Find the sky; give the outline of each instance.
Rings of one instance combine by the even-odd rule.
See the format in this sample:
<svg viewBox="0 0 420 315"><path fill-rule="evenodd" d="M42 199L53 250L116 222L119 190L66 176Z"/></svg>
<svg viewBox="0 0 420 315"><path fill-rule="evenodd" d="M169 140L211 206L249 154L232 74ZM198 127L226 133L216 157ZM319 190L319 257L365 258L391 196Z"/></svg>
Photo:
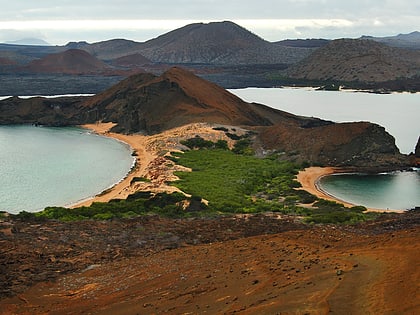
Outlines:
<svg viewBox="0 0 420 315"><path fill-rule="evenodd" d="M420 30L420 0L353 0L349 1L333 0L195 0L116 0L0 0L0 42L19 40L25 38L38 38L54 45L62 45L72 41L86 41L91 43L116 38L123 38L142 42L188 24L197 22L232 21L244 27L268 41L299 38L357 38L363 35L388 36Z"/></svg>

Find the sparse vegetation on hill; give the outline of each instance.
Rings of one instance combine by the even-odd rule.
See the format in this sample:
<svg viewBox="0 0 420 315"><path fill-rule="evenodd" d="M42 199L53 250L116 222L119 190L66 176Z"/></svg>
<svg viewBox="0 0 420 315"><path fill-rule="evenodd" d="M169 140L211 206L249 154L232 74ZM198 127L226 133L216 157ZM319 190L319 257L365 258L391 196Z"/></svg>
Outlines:
<svg viewBox="0 0 420 315"><path fill-rule="evenodd" d="M357 40L347 39L335 40L322 47L305 59L288 69L289 77L297 79L314 80L320 80L330 82L358 82L362 83L377 82L385 82L397 80L403 78L410 79L419 75L420 65L420 51L416 50L407 50L390 47L380 43L370 40L361 39Z"/></svg>

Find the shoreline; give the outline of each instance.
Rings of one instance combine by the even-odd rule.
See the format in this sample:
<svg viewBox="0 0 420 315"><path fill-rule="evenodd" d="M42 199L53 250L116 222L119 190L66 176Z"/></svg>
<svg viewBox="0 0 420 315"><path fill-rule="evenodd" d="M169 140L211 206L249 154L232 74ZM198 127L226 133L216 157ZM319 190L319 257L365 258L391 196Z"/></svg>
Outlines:
<svg viewBox="0 0 420 315"><path fill-rule="evenodd" d="M70 208L74 208L84 206L89 206L94 202L108 202L112 199L126 199L129 195L139 191L150 191L153 193L166 192L171 193L176 191L181 192L178 188L167 183L178 179L174 174L175 171L190 171L187 168L177 165L164 157L171 151L179 151L179 140L186 139L198 135L214 141L221 140L232 141L222 132L213 129L211 125L203 123L195 123L180 127L157 134L153 135L132 134L128 135L110 132L111 128L117 124L113 123L97 123L95 124L86 124L79 126L102 136L108 137L122 142L127 144L131 149L135 158L134 165L124 178L119 182L113 186L92 197L77 202L68 206ZM146 180L135 180L141 178Z"/></svg>
<svg viewBox="0 0 420 315"><path fill-rule="evenodd" d="M299 172L296 179L302 185L301 189L305 190L319 198L328 200L333 201L344 204L344 206L350 208L357 205L340 199L327 192L321 188L319 183L322 177L327 176L334 174L341 173L349 173L349 168L329 167L309 167ZM389 209L384 209L370 208L366 207L368 212L385 212L402 213L406 212L405 210Z"/></svg>
<svg viewBox="0 0 420 315"><path fill-rule="evenodd" d="M94 202L108 202L113 199L126 199L129 195L139 191L164 192L173 192L175 191L182 192L177 188L166 183L178 179L172 174L177 170L187 170L181 166L176 165L165 158L166 153L177 150L179 139L187 138L197 134L203 135L215 139L222 139L224 134L213 129L211 125L197 123L177 128L154 135L147 135L135 134L127 135L110 132L111 128L117 124L114 123L98 123L94 124L87 124L79 126L102 136L108 137L127 144L131 148L135 159L133 166L124 178L114 185L94 196L74 203L67 207L74 208L84 206L89 206ZM355 170L353 169L334 167L310 167L299 171L296 180L302 184L301 188L320 198L341 203L346 207L352 207L357 205L338 198L328 193L320 187L319 182L322 177L338 173L347 173ZM402 213L406 210L366 208L369 212L389 212ZM136 181L135 178L144 178L148 181Z"/></svg>
<svg viewBox="0 0 420 315"><path fill-rule="evenodd" d="M113 123L98 123L96 124L87 124L79 126L81 127L90 130L95 133L127 144L131 150L134 158L133 165L125 177L120 180L119 182L96 195L70 205L69 208L74 208L84 206L89 206L94 202L108 202L112 199L126 199L131 194L139 190L132 187L132 182L135 177L146 177L146 167L156 156L152 152L148 152L145 148L145 136L137 135L124 135L110 132L111 128L117 124Z"/></svg>

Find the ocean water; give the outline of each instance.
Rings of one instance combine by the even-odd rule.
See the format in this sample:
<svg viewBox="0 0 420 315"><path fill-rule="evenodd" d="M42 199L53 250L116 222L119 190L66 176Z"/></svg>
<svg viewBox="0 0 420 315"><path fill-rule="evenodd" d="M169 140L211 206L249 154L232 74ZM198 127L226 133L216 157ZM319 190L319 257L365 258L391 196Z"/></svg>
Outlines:
<svg viewBox="0 0 420 315"><path fill-rule="evenodd" d="M420 169L414 171L410 171L374 174L338 174L322 177L319 182L320 188L324 190L328 193L340 199L357 205L361 205L372 208L382 209L407 210L416 207L420 207Z"/></svg>
<svg viewBox="0 0 420 315"><path fill-rule="evenodd" d="M116 140L96 135L84 129L76 128L54 128L27 126L0 126L0 210L15 213L22 211L35 212L43 209L47 206L65 206L92 197L113 185L126 176L134 162L130 148L125 144Z"/></svg>
<svg viewBox="0 0 420 315"><path fill-rule="evenodd" d="M316 91L310 88L247 88L245 89L235 89L230 91L248 102L255 102L263 104L298 115L320 118L337 122L368 121L380 124L396 139L396 144L400 151L407 154L414 151L417 140L420 135L420 125L417 120L420 115L420 93L402 93L382 94L348 91Z"/></svg>
<svg viewBox="0 0 420 315"><path fill-rule="evenodd" d="M299 115L316 117L337 122L362 121L370 121L382 125L396 140L396 144L402 153L408 153L413 152L420 133L420 125L418 121L420 114L420 93L405 93L379 94L349 91L316 91L310 88L248 88L229 90L248 102L262 103L271 107ZM323 190L332 195L344 201L373 208L385 209L410 209L416 206L420 206L420 178L419 171L372 175L355 174L324 177L320 183Z"/></svg>

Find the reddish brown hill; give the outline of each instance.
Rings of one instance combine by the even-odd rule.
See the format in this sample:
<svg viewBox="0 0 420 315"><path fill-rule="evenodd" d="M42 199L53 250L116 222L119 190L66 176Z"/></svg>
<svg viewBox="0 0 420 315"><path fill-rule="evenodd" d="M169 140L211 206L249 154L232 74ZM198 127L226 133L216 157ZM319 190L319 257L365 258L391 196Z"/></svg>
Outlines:
<svg viewBox="0 0 420 315"><path fill-rule="evenodd" d="M93 97L82 105L90 108L91 113L99 113L98 118L107 121L117 122L119 131L131 133L140 131L155 132L195 122L219 123L233 125L270 125L271 121L257 113L250 105L217 85L202 79L183 69L175 67L158 77L148 74L141 74L128 78L110 89Z"/></svg>
<svg viewBox="0 0 420 315"><path fill-rule="evenodd" d="M0 57L0 66L6 66L15 65L18 64L14 61L8 58L2 57Z"/></svg>
<svg viewBox="0 0 420 315"><path fill-rule="evenodd" d="M134 54L125 56L112 60L112 64L119 67L133 67L146 65L152 63L150 60L139 53Z"/></svg>
<svg viewBox="0 0 420 315"><path fill-rule="evenodd" d="M179 64L186 63L225 64L233 65L242 64L289 64L294 63L309 55L313 51L309 49L285 47L268 42L242 27L230 21L225 21L221 22L201 23L190 24L162 35L146 42L141 46L139 51L146 57L155 62L175 63Z"/></svg>
<svg viewBox="0 0 420 315"><path fill-rule="evenodd" d="M93 74L106 72L110 68L104 63L83 50L77 49L70 49L60 53L50 54L38 60L32 61L26 68L27 70L35 72L48 73L80 74Z"/></svg>

